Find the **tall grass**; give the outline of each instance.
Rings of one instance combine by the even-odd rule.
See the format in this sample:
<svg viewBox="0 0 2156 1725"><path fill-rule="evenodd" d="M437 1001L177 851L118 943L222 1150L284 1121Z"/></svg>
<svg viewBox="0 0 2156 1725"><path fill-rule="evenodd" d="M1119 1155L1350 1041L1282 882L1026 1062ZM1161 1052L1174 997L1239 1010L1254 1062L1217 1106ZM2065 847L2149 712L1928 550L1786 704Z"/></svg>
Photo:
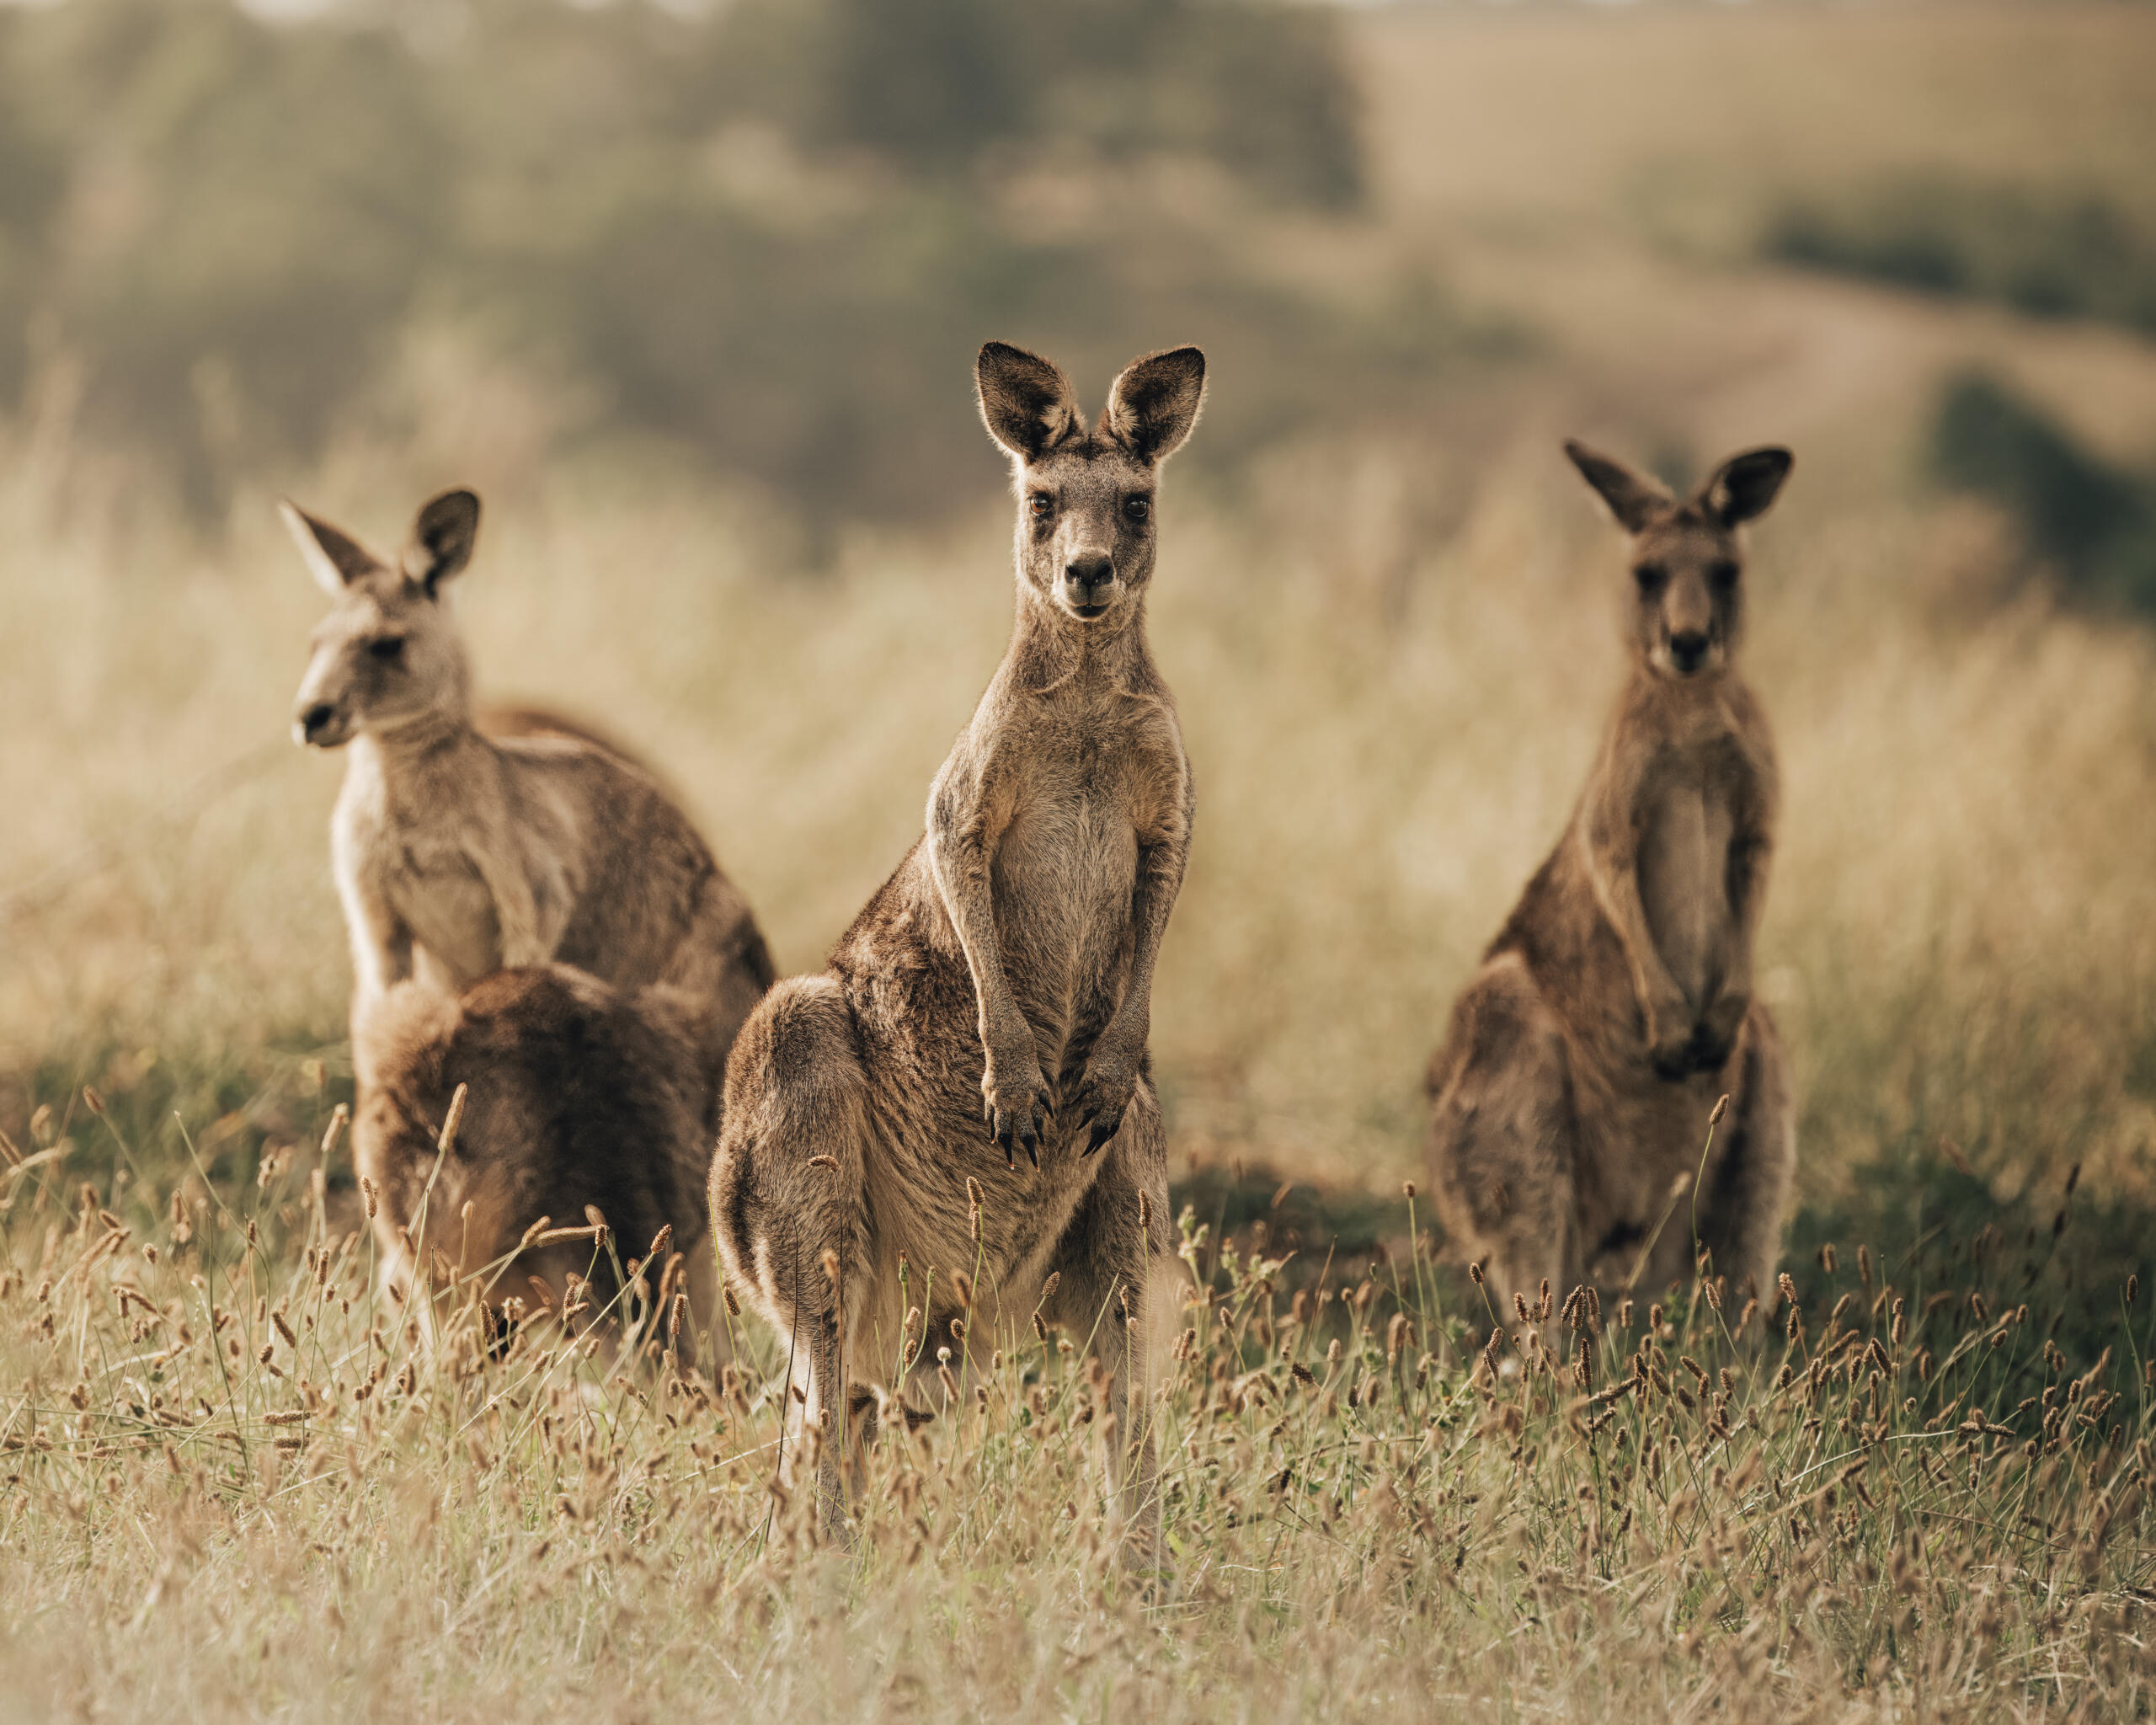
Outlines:
<svg viewBox="0 0 2156 1725"><path fill-rule="evenodd" d="M1150 1590L1129 1575L1102 1509L1098 1407L1079 1334L985 1336L976 1371L921 1392L933 1421L872 1450L851 1554L819 1540L814 1502L775 1485L783 1362L766 1345L714 1373L686 1334L640 1318L621 1333L527 1324L501 1349L454 1289L435 1338L374 1291L366 1240L329 1220L322 1153L310 1146L239 1188L192 1174L113 1199L33 1156L0 1173L0 1688L23 1715L715 1717L749 1719L1148 1716L1170 1719L1394 1718L1405 1708L1480 1717L2138 1717L2152 1698L2148 1295L2115 1284L2105 1356L2070 1370L2044 1334L2047 1311L2004 1297L1977 1263L1955 1283L1900 1279L1867 1249L1825 1251L1819 1297L1744 1302L1715 1275L1612 1301L1547 1297L1524 1354L1483 1310L1433 1293L1420 1246L1365 1277L1290 1280L1262 1221L1225 1241L1184 1213L1177 1312L1151 1385L1172 1583ZM1417 1242L1411 1190L1396 1225Z"/></svg>

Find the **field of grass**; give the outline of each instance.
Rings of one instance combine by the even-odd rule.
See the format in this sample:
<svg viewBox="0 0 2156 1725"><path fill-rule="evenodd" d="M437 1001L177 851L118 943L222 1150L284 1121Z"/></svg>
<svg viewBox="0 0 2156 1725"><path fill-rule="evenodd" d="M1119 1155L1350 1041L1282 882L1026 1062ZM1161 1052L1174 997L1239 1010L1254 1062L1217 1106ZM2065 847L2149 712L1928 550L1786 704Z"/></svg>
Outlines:
<svg viewBox="0 0 2156 1725"><path fill-rule="evenodd" d="M825 1551L768 1486L775 1416L758 1343L729 1382L686 1359L632 1365L527 1339L505 1361L418 1343L372 1302L349 1158L318 1149L349 1086L344 953L325 843L339 766L286 738L318 597L259 494L207 540L74 426L59 370L0 446L0 1705L32 1717L538 1712L587 1716L1312 1715L2121 1717L2150 1712L2148 1320L2156 1181L2156 633L2057 601L1998 512L1925 489L1922 440L1942 382L1973 366L2008 379L2114 462L2156 457L2156 344L2127 330L2030 319L1760 264L1755 217L1784 197L1861 199L1893 174L2101 191L2143 219L2156 125L2133 75L2156 41L2145 8L1989 6L1378 13L1358 21L1378 207L1364 216L1283 216L1248 243L1313 275L1432 262L1517 344L1456 365L1429 421L1283 443L1244 472L1168 473L1152 638L1180 702L1200 793L1193 868L1162 956L1153 1040L1202 1300L1160 1406L1176 1589L1144 1607L1117 1573L1087 1464L1083 1370L1020 1338L923 1434L878 1454L857 1555ZM1798 1065L1801 1172L1788 1258L1802 1320L1662 1290L1603 1311L1591 1384L1536 1359L1475 1365L1490 1316L1412 1231L1401 1183L1419 1178L1420 1075L1453 992L1566 818L1620 673L1621 547L1556 447L1572 431L1692 473L1747 442L1789 441L1796 477L1753 537L1748 668L1779 734L1787 804L1758 966ZM435 485L477 483L489 511L459 604L486 692L551 702L618 734L681 789L790 969L808 969L919 831L927 782L993 667L1008 624L1008 520L1000 507L903 536L858 533L804 574L790 531L638 447L551 451L543 394L453 350L408 355L431 404L412 439L338 438L300 499L383 541ZM929 414L967 414L963 368Z"/></svg>
<svg viewBox="0 0 2156 1725"><path fill-rule="evenodd" d="M1564 1311L1569 1357L1481 1351L1417 1256L1283 1299L1279 1257L1219 1245L1186 1212L1180 1323L1155 1399L1173 1581L1140 1588L1101 1517L1095 1397L1070 1335L1010 1337L947 1386L930 1424L873 1450L852 1552L819 1540L809 1498L776 1487L773 1359L712 1373L631 1294L629 1349L528 1330L493 1359L468 1308L425 1344L414 1322L372 1300L367 1248L328 1224L320 1160L303 1151L228 1203L196 1181L136 1195L161 1220L130 1226L40 1164L7 1178L18 1267L1 1274L0 1697L13 1716L730 1717L1384 1718L1409 1713L1651 1717L2141 1717L2152 1703L2146 1493L2153 1467L2147 1295L2115 1287L2111 1350L2077 1375L1977 1249L1951 1285L1893 1282L1868 1251L1829 1264L1831 1303L1744 1305L1717 1282Z"/></svg>

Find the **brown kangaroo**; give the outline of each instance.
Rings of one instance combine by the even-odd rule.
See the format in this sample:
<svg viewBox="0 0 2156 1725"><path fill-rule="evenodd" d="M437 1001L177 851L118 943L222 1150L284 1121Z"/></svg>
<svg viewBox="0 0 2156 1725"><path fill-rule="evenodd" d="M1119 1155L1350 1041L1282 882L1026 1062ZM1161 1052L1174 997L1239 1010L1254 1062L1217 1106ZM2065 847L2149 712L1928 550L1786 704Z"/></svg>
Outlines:
<svg viewBox="0 0 2156 1725"><path fill-rule="evenodd" d="M353 1023L358 1103L352 1130L355 1167L371 1188L384 1284L402 1299L416 1279L483 1278L480 1295L496 1313L547 1310L568 1321L574 1280L592 1284L591 1311L602 1311L619 1290L614 1265L644 1253L664 1226L681 1261L651 1264L643 1280L654 1308L675 1286L688 1294L696 1333L708 1322L713 1280L703 1199L709 1161L708 1089L696 1044L695 1016L670 989L620 991L576 969L558 964L495 971L453 997L409 980L357 1002ZM584 1236L586 1205L596 1208L619 1239L611 1252ZM459 1083L467 1086L461 1124L446 1153L439 1137Z"/></svg>
<svg viewBox="0 0 2156 1725"><path fill-rule="evenodd" d="M334 608L315 632L312 657L296 702L296 735L307 745L352 749L333 825L333 860L352 943L359 1002L413 977L451 996L494 969L560 960L616 986L670 985L695 1007L713 1101L734 1033L776 973L754 916L687 818L656 780L622 750L556 717L511 709L475 720L465 648L443 600L442 585L467 565L476 538L480 505L470 491L448 491L424 505L403 556L387 558L287 503L285 519Z"/></svg>
<svg viewBox="0 0 2156 1725"><path fill-rule="evenodd" d="M1038 1316L1087 1338L1102 1374L1111 1509L1137 1536L1125 1550L1135 1562L1155 1560L1159 1525L1154 1441L1142 1399L1146 1281L1167 1250L1165 1144L1147 1047L1155 959L1183 876L1193 814L1192 782L1172 702L1145 643L1145 603L1155 560L1155 496L1160 466L1189 434L1202 406L1205 361L1187 346L1143 357L1123 371L1091 430L1062 371L1033 354L990 342L977 360L979 404L990 435L1011 455L1017 493L1016 625L1006 656L929 793L926 832L835 947L825 973L780 983L750 1017L729 1062L724 1124L710 1183L713 1230L728 1282L787 1338L802 1400L788 1465L813 1451L825 1525L843 1536L845 1485L873 1424L873 1384L932 1375L939 1348L960 1368L986 1329Z"/></svg>
<svg viewBox="0 0 2156 1725"><path fill-rule="evenodd" d="M1536 1306L1543 1279L1560 1297L1584 1281L1657 1286L1689 1271L1694 1235L1738 1284L1769 1288L1796 1151L1787 1064L1770 1014L1753 996L1753 958L1777 815L1778 773L1765 715L1733 665L1742 615L1740 525L1769 508L1793 463L1785 450L1764 448L1734 457L1683 504L1652 479L1572 442L1566 452L1630 537L1632 670L1566 835L1535 875L1454 1009L1447 1039L1429 1065L1430 1160L1438 1212L1458 1251L1486 1267L1505 1322ZM1701 1169L1714 1105L1726 1093L1732 1100ZM1678 1194L1695 1178L1689 1214L1678 1214Z"/></svg>

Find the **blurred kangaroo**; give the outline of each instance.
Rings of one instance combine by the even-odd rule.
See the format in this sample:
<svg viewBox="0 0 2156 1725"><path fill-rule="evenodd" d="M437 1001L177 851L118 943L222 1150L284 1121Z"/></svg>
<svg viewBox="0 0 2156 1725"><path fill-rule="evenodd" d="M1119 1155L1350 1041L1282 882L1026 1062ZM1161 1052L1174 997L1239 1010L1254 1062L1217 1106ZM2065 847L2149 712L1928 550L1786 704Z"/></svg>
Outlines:
<svg viewBox="0 0 2156 1725"><path fill-rule="evenodd" d="M615 1264L647 1252L662 1228L671 1228L673 1259L651 1265L644 1279L654 1307L676 1289L687 1294L698 1332L709 1322L713 1274L703 1195L709 1163L708 1087L697 1052L694 1017L674 990L618 991L579 969L561 964L497 970L453 996L408 980L358 1001L353 1027L358 1103L352 1132L356 1170L371 1185L384 1284L403 1299L415 1281L483 1277L481 1296L496 1313L546 1310L567 1317L575 1280L591 1283L595 1312L619 1291ZM554 1232L584 1229L586 1205L596 1208L619 1237L613 1251ZM468 1087L459 1128L446 1154L439 1137L458 1084Z"/></svg>
<svg viewBox="0 0 2156 1725"><path fill-rule="evenodd" d="M1091 430L1064 373L1036 355L990 342L977 360L978 403L990 434L1011 458L1017 494L1017 622L1001 665L930 789L925 834L836 944L825 973L779 983L746 1025L728 1065L725 1119L710 1182L712 1224L728 1282L787 1338L802 1400L788 1466L813 1452L825 1524L843 1532L845 1484L873 1423L871 1382L933 1373L941 1348L960 1370L985 1327L1039 1318L1088 1338L1098 1374L1109 1491L1134 1562L1155 1561L1159 1529L1154 1439L1143 1404L1146 1284L1168 1244L1165 1144L1147 1049L1155 960L1183 877L1193 811L1191 778L1172 700L1147 647L1144 613L1155 562L1158 469L1193 430L1204 393L1204 357L1189 347L1143 356L1122 371Z"/></svg>
<svg viewBox="0 0 2156 1725"><path fill-rule="evenodd" d="M1753 996L1753 958L1777 819L1778 770L1764 713L1733 665L1742 612L1741 526L1769 507L1793 463L1786 451L1768 447L1733 457L1685 502L1623 464L1570 442L1566 451L1632 540L1627 584L1633 667L1566 835L1534 876L1453 1011L1448 1038L1428 1068L1431 1167L1440 1217L1463 1255L1484 1261L1504 1322L1536 1306L1543 1278L1561 1299L1582 1281L1656 1286L1689 1271L1694 1225L1718 1269L1761 1291L1770 1287L1795 1150L1787 1062L1769 1013ZM1724 1093L1732 1099L1701 1172L1712 1109Z"/></svg>
<svg viewBox="0 0 2156 1725"><path fill-rule="evenodd" d="M333 860L351 941L360 1002L410 977L451 995L495 969L560 960L622 988L659 984L679 989L701 1015L698 1038L714 1095L734 1033L775 975L766 945L746 904L669 793L627 753L555 716L509 708L494 715L491 737L475 719L466 653L441 590L470 560L480 514L478 498L462 489L438 495L420 510L408 550L387 558L287 502L284 517L334 608L314 633L312 658L296 700L296 737L318 748L352 747L333 823Z"/></svg>

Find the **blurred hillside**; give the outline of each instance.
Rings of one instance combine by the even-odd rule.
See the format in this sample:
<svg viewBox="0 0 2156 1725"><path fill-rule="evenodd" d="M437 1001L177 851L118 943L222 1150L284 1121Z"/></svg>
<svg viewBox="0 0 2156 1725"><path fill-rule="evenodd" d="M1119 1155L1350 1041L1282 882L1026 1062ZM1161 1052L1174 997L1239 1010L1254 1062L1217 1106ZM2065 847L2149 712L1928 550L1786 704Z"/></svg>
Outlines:
<svg viewBox="0 0 2156 1725"><path fill-rule="evenodd" d="M340 425L395 435L435 382L398 363L416 337L449 331L473 358L526 377L557 442L644 435L705 473L752 483L817 522L926 516L981 487L931 402L963 399L965 359L990 328L1102 365L1125 356L1129 329L1206 333L1235 366L1210 445L1218 461L1359 382L1402 399L1452 332L1425 311L1383 320L1270 277L1236 236L1255 211L1350 211L1364 191L1357 100L1332 13L1256 0L1088 0L1075 6L1011 7L990 0L750 0L723 8L490 0L452 5L331 4L275 23L221 0L72 0L52 8L0 8L0 400L18 399L41 363L79 366L83 427L169 476L197 514L218 515L240 483L306 471Z"/></svg>

